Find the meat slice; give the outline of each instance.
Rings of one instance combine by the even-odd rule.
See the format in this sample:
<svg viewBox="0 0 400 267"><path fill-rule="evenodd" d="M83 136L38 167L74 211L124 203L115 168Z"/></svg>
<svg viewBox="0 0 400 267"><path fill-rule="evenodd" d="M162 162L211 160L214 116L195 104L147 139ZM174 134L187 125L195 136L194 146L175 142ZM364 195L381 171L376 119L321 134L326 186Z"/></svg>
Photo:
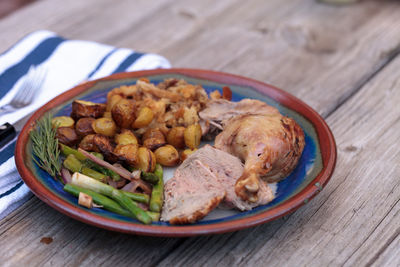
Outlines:
<svg viewBox="0 0 400 267"><path fill-rule="evenodd" d="M240 199L235 192L235 184L237 180L243 173L243 164L239 159L223 151L216 149L210 145L206 145L187 158L175 172L174 177L165 184L165 198L163 210L161 217L162 220L175 224L192 223L203 218L212 210L222 202L229 208L236 208L240 210L249 210L256 206L265 204L271 201L274 197L272 190L265 183L258 192L258 201L254 203L247 202Z"/></svg>
<svg viewBox="0 0 400 267"><path fill-rule="evenodd" d="M211 172L207 166L197 159L190 159L190 156L175 172L174 177L167 182L164 187L164 204L161 217L161 220L168 221L172 224L182 224L193 223L203 218L219 204L225 196L226 193L224 189L216 180L215 175Z"/></svg>

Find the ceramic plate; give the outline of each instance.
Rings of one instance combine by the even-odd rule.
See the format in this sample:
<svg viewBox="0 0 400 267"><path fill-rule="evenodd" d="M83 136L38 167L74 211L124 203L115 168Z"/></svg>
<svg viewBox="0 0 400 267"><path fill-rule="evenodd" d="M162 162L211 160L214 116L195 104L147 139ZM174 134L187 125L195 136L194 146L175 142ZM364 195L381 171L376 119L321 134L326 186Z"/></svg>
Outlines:
<svg viewBox="0 0 400 267"><path fill-rule="evenodd" d="M228 232L255 226L278 218L295 210L308 201L324 188L331 176L334 169L336 158L336 148L333 136L325 121L310 107L295 97L270 85L247 78L219 72L188 69L170 69L166 70L155 70L116 74L105 78L85 83L78 86L53 99L41 108L32 116L24 127L18 139L15 156L18 171L29 188L44 202L68 216L92 225L119 232L156 236L187 236ZM49 112L55 116L70 114L72 101L76 99L89 100L95 102L105 102L107 92L117 86L134 84L139 77L147 77L152 83L157 83L167 78L181 78L193 84L201 84L208 93L217 89L221 91L223 86L229 86L233 93L233 101L238 101L243 98L259 99L279 109L281 113L295 119L304 130L306 137L306 145L299 163L290 176L275 185L276 197L271 203L243 212L216 210L201 221L191 225L174 226L164 222L158 222L151 225L143 225L134 219L114 214L99 208L87 209L78 205L76 198L63 191L61 182L55 180L42 170L36 166L32 159L32 151L29 133L36 121Z"/></svg>

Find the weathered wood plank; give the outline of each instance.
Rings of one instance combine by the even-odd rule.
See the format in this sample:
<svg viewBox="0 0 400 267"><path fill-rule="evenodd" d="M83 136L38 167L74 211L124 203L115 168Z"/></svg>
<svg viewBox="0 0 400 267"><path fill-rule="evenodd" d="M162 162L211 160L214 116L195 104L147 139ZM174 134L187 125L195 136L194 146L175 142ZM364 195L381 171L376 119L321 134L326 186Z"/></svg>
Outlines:
<svg viewBox="0 0 400 267"><path fill-rule="evenodd" d="M38 199L34 197L0 223L0 246L2 250L0 256L2 264L8 263L12 266L31 266L35 265L44 266L64 265L73 266L83 265L94 266L102 264L118 266L146 266L153 265L173 248L181 243L181 239L153 238L127 235L108 231L90 226L72 219L54 210ZM40 242L43 237L51 237L53 241L49 244Z"/></svg>
<svg viewBox="0 0 400 267"><path fill-rule="evenodd" d="M55 1L43 0L21 9L0 21L0 29L1 33L0 38L0 50L3 51L13 44L19 39L30 32L40 29L44 29L54 31L68 38L73 38L103 42L107 37L111 39L110 44L113 44L112 36L121 32L128 34L132 34L131 29L132 25L139 23L142 19L172 1L170 0L159 0L156 5L144 0L133 1L120 1L116 5L114 1L106 0L98 0L76 1L72 0L60 1ZM26 22L28 18L29 23Z"/></svg>
<svg viewBox="0 0 400 267"><path fill-rule="evenodd" d="M309 266L341 265L360 266L371 264L376 260L387 265L399 261L397 242L400 229L399 211L400 207L400 168L398 164L400 157L400 152L396 144L400 137L400 112L398 105L400 98L400 78L397 71L400 67L400 58L398 58L360 91L328 118L337 141L339 157L335 173L327 187L310 203L296 212L278 227L273 224L262 225L256 230L251 230L207 238L189 238L160 264L163 265L173 264L184 266L188 265L217 264L221 265L280 266L284 265Z"/></svg>
<svg viewBox="0 0 400 267"><path fill-rule="evenodd" d="M254 78L271 83L300 97L323 115L327 115L352 94L375 72L398 52L400 47L400 18L398 14L400 8L398 3L392 2L363 1L362 3L342 8L326 5L317 5L314 0L306 1L285 1L285 5L278 1L246 1L237 6L233 6L222 14L214 17L206 25L187 37L160 51L172 60L174 66L187 67L208 68L230 72Z"/></svg>

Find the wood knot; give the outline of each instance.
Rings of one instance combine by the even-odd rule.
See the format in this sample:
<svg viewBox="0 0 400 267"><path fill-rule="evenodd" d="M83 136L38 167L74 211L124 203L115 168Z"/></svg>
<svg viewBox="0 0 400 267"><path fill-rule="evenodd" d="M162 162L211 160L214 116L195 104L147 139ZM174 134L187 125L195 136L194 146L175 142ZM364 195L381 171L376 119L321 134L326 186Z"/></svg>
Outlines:
<svg viewBox="0 0 400 267"><path fill-rule="evenodd" d="M281 30L281 35L283 40L291 46L301 48L311 53L320 54L330 54L335 53L338 48L339 42L341 40L340 36L336 33L330 30L323 27L319 28L314 28L308 27L304 25L285 25Z"/></svg>
<svg viewBox="0 0 400 267"><path fill-rule="evenodd" d="M197 17L195 13L189 10L185 9L180 9L178 12L178 14L182 16L183 17L190 19L196 19L196 17Z"/></svg>
<svg viewBox="0 0 400 267"><path fill-rule="evenodd" d="M45 244L49 244L53 242L53 238L49 237L45 237L41 238L40 242Z"/></svg>
<svg viewBox="0 0 400 267"><path fill-rule="evenodd" d="M345 147L344 151L345 150L347 152L353 152L357 151L357 147L352 145Z"/></svg>
<svg viewBox="0 0 400 267"><path fill-rule="evenodd" d="M259 26L261 27L256 27L254 30L257 32L263 34L261 35L266 35L268 34L270 30L265 26Z"/></svg>

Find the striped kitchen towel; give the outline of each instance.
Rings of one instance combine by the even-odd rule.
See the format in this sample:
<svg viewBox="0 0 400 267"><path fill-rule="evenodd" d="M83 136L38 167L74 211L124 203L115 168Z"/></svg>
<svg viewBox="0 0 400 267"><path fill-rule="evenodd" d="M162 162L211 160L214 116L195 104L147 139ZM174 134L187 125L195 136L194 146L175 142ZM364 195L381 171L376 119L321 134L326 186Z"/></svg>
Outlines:
<svg viewBox="0 0 400 267"><path fill-rule="evenodd" d="M0 126L7 122L12 124L31 113L56 96L82 82L103 77L114 73L159 68L169 68L170 64L166 59L158 55L149 53L142 53L128 49L114 47L93 42L78 40L68 40L52 32L40 30L29 34L9 49L0 55L0 106L8 103L16 93L26 74L31 66L43 66L47 72L45 80L40 90L35 96L32 104L4 116L0 117ZM31 196L30 192L21 179L16 169L14 159L15 139L0 151L0 220L8 214Z"/></svg>

